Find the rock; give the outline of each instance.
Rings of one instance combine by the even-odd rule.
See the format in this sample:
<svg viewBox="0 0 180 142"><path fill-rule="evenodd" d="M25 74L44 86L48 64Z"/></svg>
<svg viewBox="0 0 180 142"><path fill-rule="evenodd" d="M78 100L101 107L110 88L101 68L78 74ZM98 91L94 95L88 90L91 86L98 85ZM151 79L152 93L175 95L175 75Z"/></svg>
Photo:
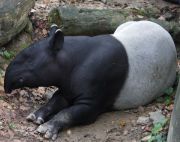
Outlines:
<svg viewBox="0 0 180 142"><path fill-rule="evenodd" d="M144 112L144 107L140 106L139 105L138 110L141 114L142 113Z"/></svg>
<svg viewBox="0 0 180 142"><path fill-rule="evenodd" d="M136 120L132 120L131 122L132 126L136 126Z"/></svg>
<svg viewBox="0 0 180 142"><path fill-rule="evenodd" d="M25 97L29 94L24 90L20 90L19 93L21 97Z"/></svg>
<svg viewBox="0 0 180 142"><path fill-rule="evenodd" d="M153 120L153 124L165 121L165 117L160 110L158 110L154 112L150 112L149 115L150 115L150 119Z"/></svg>
<svg viewBox="0 0 180 142"><path fill-rule="evenodd" d="M29 110L31 108L21 105L19 109L25 111Z"/></svg>
<svg viewBox="0 0 180 142"><path fill-rule="evenodd" d="M150 119L151 118L142 116L138 118L137 123L138 124L148 124L150 121Z"/></svg>
<svg viewBox="0 0 180 142"><path fill-rule="evenodd" d="M123 133L123 135L127 135L128 133L128 131L126 129Z"/></svg>
<svg viewBox="0 0 180 142"><path fill-rule="evenodd" d="M71 130L67 130L67 134L69 137L72 133Z"/></svg>
<svg viewBox="0 0 180 142"><path fill-rule="evenodd" d="M129 21L136 20L134 21L145 19L154 22L160 25L167 30L171 34L175 41L179 42L180 32L179 22L176 22L176 19L173 19L173 21L166 21L166 19L171 19L173 14L175 13L170 13L166 15L166 18L164 17L159 17L161 13L160 9L156 8L153 6L145 7L141 9L137 8L133 8L129 7L124 9L99 9L95 8L93 9L87 8L83 8L71 6L61 6L55 8L51 10L48 16L48 20L49 24L56 23L59 27L63 27L63 31L65 35L95 35L113 33L116 28L121 24L127 21ZM177 18L179 15L179 9L177 12ZM136 13L135 15L129 14L127 13ZM87 19L88 16L88 21Z"/></svg>
<svg viewBox="0 0 180 142"><path fill-rule="evenodd" d="M1 131L4 127L3 126L3 122L0 121L0 129Z"/></svg>
<svg viewBox="0 0 180 142"><path fill-rule="evenodd" d="M31 8L34 4L34 0L1 0L0 3L0 46L4 45L5 44L9 41L17 34L24 29L28 21L28 14Z"/></svg>
<svg viewBox="0 0 180 142"><path fill-rule="evenodd" d="M107 2L107 0L101 0L101 3L102 1L105 5Z"/></svg>
<svg viewBox="0 0 180 142"><path fill-rule="evenodd" d="M33 32L33 26L31 21L29 19L27 23L27 24L24 31L25 31L30 34L34 33Z"/></svg>

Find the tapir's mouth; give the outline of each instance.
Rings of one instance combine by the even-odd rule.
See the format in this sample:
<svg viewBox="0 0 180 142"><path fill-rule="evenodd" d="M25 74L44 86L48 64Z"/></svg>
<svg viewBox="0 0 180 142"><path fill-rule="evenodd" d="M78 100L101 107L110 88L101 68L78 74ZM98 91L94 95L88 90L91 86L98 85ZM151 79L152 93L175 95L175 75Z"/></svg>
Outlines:
<svg viewBox="0 0 180 142"><path fill-rule="evenodd" d="M4 85L4 89L6 94L8 94L12 92L12 89L11 88L6 86L7 85Z"/></svg>

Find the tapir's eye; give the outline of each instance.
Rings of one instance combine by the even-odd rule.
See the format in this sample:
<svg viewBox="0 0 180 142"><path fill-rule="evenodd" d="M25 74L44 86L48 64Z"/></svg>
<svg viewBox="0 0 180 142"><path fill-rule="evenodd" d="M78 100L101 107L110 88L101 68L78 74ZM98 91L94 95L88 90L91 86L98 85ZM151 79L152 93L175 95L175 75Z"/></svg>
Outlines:
<svg viewBox="0 0 180 142"><path fill-rule="evenodd" d="M20 83L23 83L24 81L23 77L22 79L21 77L19 80Z"/></svg>

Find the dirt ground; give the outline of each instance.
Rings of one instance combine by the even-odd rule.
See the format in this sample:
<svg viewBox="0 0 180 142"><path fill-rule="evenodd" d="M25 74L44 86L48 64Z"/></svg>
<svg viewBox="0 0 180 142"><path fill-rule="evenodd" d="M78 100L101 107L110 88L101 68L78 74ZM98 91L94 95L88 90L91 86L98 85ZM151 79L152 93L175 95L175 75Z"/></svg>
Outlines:
<svg viewBox="0 0 180 142"><path fill-rule="evenodd" d="M85 126L81 126L65 130L59 134L57 142L133 142L148 141L150 138L146 136L152 135L154 125L152 124L152 120L150 120L146 123L138 123L137 121L139 117L149 117L149 112L153 112L159 110L161 111L163 116L168 120L170 119L171 111L172 113L173 105L174 95L168 96L166 96L159 98L147 106L140 107L136 109L112 112L109 112L101 115L95 123ZM0 142L29 142L48 141L38 134L33 131L37 128L37 125L26 121L26 116L31 112L35 110L45 103L52 94L55 88L44 88L19 90L14 91L13 93L8 95L4 93L3 84L3 74L1 79L0 77ZM31 19L33 23L34 27L34 34L33 39L37 40L47 34L48 28L46 23L47 21L47 14L51 8L61 5L71 4L82 7L95 8L124 8L128 6L135 7L143 7L149 5L155 6L159 9L163 9L169 7L177 7L177 5L167 3L161 0L149 0L151 1L137 0L132 1L130 0L122 0L120 3L119 0L101 0L103 1L83 0L37 0L35 6L32 10ZM169 121L164 125L158 134L163 134L166 138L168 127ZM7 66L7 64L4 64L4 70ZM1 72L4 74L4 71Z"/></svg>
<svg viewBox="0 0 180 142"><path fill-rule="evenodd" d="M164 116L169 119L173 106L173 97L169 105L164 105L165 98L160 98L163 100L159 102L156 101L149 105L144 107L140 107L136 109L123 111L118 111L106 113L101 115L95 123L85 126L80 126L73 128L68 129L60 132L57 142L139 142L145 137L149 135L153 126L151 121L145 124L138 124L137 121L138 117L143 116L149 117L149 112L153 112L157 110L161 110ZM1 91L1 96L0 103L1 107L0 114L0 142L9 142L11 141L16 142L50 141L48 140L44 140L42 136L34 132L37 127L38 126L25 120L26 116L31 112L35 110L47 101L47 100L52 93L54 88L40 88L32 90L27 89L25 90L19 90L15 91L10 95L6 96ZM162 131L166 136L167 132L168 124Z"/></svg>

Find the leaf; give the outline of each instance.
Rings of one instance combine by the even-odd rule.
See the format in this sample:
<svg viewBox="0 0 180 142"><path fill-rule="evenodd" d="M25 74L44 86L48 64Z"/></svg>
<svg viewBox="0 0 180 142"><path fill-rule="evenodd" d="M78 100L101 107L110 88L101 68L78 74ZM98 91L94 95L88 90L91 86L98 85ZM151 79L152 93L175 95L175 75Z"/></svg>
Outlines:
<svg viewBox="0 0 180 142"><path fill-rule="evenodd" d="M4 100L5 98L5 96L1 96L0 94L0 100Z"/></svg>
<svg viewBox="0 0 180 142"><path fill-rule="evenodd" d="M175 90L171 87L166 89L165 89L164 93L168 95L171 95L174 91Z"/></svg>
<svg viewBox="0 0 180 142"><path fill-rule="evenodd" d="M154 142L156 140L155 136L151 136L149 140L147 141L150 142Z"/></svg>
<svg viewBox="0 0 180 142"><path fill-rule="evenodd" d="M10 130L11 129L12 130L16 128L16 125L12 122L8 124Z"/></svg>
<svg viewBox="0 0 180 142"><path fill-rule="evenodd" d="M10 59L11 56L9 52L8 51L4 51L3 54L4 57L8 59Z"/></svg>
<svg viewBox="0 0 180 142"><path fill-rule="evenodd" d="M167 105L170 105L172 100L173 99L169 96L165 96L165 102L163 102Z"/></svg>
<svg viewBox="0 0 180 142"><path fill-rule="evenodd" d="M15 55L13 51L9 51L5 50L6 51L3 51L2 55L4 58L9 60L10 59L13 57L15 56L13 55Z"/></svg>
<svg viewBox="0 0 180 142"><path fill-rule="evenodd" d="M152 134L159 134L157 133L161 131L163 126L162 125L161 123L156 123L152 129Z"/></svg>

